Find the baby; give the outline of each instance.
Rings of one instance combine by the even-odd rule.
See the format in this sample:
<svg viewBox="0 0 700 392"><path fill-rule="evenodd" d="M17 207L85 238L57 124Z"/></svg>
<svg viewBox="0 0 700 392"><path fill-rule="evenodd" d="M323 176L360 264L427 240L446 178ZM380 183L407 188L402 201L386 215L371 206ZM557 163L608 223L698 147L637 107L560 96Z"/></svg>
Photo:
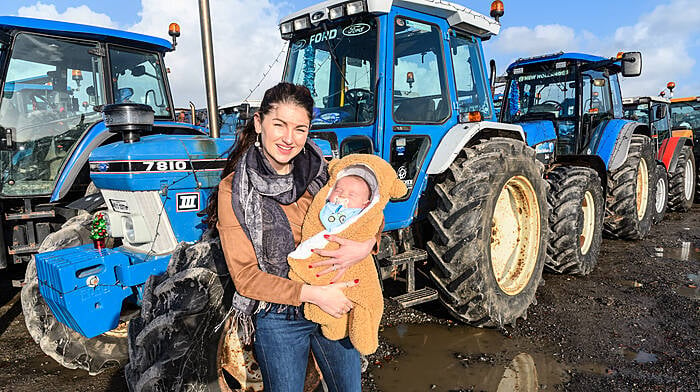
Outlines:
<svg viewBox="0 0 700 392"><path fill-rule="evenodd" d="M354 154L329 163L329 182L315 195L302 225L302 242L288 257L290 268L289 279L316 285L328 285L335 274L317 275L327 267L309 267L324 258L310 250L315 249L335 250L339 248L339 243L325 240L324 235L331 234L356 241L366 241L376 236L383 226L383 210L390 199L403 196L406 192L406 187L397 177L396 173L389 163L376 155ZM317 305L304 304L305 318L320 324L325 337L336 340L349 336L352 343L361 354L370 354L376 350L378 343L378 330L383 310L383 299L378 275L372 254L346 270L341 281L360 280L358 285L345 289L345 294L355 305L351 311L337 319L321 310Z"/></svg>
<svg viewBox="0 0 700 392"><path fill-rule="evenodd" d="M340 226L349 219L361 213L361 211L371 203L372 188L368 182L374 181L376 189L376 180L372 177L364 178L358 175L346 175L337 181L324 206L320 213L320 219L326 230L331 231Z"/></svg>

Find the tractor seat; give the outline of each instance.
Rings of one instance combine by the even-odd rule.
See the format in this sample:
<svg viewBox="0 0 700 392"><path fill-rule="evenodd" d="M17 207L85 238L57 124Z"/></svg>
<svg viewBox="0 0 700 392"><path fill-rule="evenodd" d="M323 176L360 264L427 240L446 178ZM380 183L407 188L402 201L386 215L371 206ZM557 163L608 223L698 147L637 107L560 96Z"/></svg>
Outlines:
<svg viewBox="0 0 700 392"><path fill-rule="evenodd" d="M419 97L417 98L407 99L400 103L394 113L394 119L399 122L432 122L434 117L435 108L433 99L428 97Z"/></svg>

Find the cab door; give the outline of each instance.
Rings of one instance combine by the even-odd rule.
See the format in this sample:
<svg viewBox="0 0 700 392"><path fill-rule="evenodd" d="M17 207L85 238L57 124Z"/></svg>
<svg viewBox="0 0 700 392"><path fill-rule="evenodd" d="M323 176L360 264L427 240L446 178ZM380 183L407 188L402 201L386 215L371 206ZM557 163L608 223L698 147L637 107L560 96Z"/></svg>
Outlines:
<svg viewBox="0 0 700 392"><path fill-rule="evenodd" d="M456 124L457 117L453 108L454 83L451 60L445 51L449 47L447 23L442 19L394 6L387 19L387 55L385 64L384 93L384 130L381 145L381 156L391 164L410 192L403 199L390 203L385 211L386 229L402 228L410 224L416 210L419 197L426 185L426 169L435 149L447 130Z"/></svg>

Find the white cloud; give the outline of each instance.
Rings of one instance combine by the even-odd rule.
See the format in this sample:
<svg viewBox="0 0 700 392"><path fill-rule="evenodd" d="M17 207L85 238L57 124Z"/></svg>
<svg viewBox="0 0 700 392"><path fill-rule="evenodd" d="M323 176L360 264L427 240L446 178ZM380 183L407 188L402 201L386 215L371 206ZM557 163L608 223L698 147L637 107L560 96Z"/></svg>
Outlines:
<svg viewBox="0 0 700 392"><path fill-rule="evenodd" d="M88 24L101 27L116 28L117 26L108 15L92 11L88 6L84 5L76 7L69 7L63 12L59 12L54 4L45 4L38 1L35 5L20 7L17 12L18 16L55 20L77 23Z"/></svg>
<svg viewBox="0 0 700 392"><path fill-rule="evenodd" d="M561 50L569 51L574 50L578 47L578 40L573 29L569 27L556 24L550 25L538 25L533 28L522 26L511 27L505 28L492 44L494 50L503 54L512 54L516 55L529 56L560 51Z"/></svg>
<svg viewBox="0 0 700 392"><path fill-rule="evenodd" d="M217 93L219 105L245 98L256 85L284 47L277 26L280 16L275 6L268 0L210 0L214 53L217 81ZM119 26L107 15L94 12L87 6L70 7L59 13L55 5L38 2L33 5L19 8L17 13L21 16L34 17L117 28L168 39L167 30L170 22L177 22L181 27L182 36L178 38L177 50L166 55L166 63L171 71L169 78L176 106L186 106L191 100L199 107L206 106L206 93L204 81L199 14L197 2L189 0L141 0L142 6L139 22L132 26ZM280 81L284 61L284 53L261 85L250 99L260 99L265 89Z"/></svg>
<svg viewBox="0 0 700 392"><path fill-rule="evenodd" d="M277 24L280 16L269 0L212 0L210 3L212 24L214 53L217 81L217 92L219 105L243 99L260 80L267 68L275 59L283 47ZM178 40L177 51L166 55L166 63L171 68L170 80L176 105L183 106L191 99L199 108L206 105L201 42L198 7L195 2L184 0L142 0L141 21L129 29L133 31L167 38L167 28L170 22L180 23L182 34ZM255 92L252 98L260 98L267 87L272 86L280 80L284 61L283 54L262 85Z"/></svg>

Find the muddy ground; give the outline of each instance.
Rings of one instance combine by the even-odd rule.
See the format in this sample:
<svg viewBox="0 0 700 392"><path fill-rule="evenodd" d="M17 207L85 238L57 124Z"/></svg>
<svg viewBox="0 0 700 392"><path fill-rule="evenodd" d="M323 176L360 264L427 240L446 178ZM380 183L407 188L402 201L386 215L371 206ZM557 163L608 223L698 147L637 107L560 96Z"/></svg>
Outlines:
<svg viewBox="0 0 700 392"><path fill-rule="evenodd" d="M638 242L604 240L599 264L589 277L576 277L545 274L546 283L538 290L537 303L529 309L528 318L502 330L478 329L453 322L437 303L422 305L414 310L402 310L389 300L382 328L380 350L369 358L369 368L364 377L364 389L370 391L530 391L534 390L575 391L700 391L699 289L700 261L700 206L696 204L689 214L667 214L666 220L654 228L648 239ZM0 391L127 391L122 370L117 368L93 377L82 371L65 369L43 354L27 333L22 315L18 289L12 287L8 278L19 278L22 271L14 269L0 281Z"/></svg>

